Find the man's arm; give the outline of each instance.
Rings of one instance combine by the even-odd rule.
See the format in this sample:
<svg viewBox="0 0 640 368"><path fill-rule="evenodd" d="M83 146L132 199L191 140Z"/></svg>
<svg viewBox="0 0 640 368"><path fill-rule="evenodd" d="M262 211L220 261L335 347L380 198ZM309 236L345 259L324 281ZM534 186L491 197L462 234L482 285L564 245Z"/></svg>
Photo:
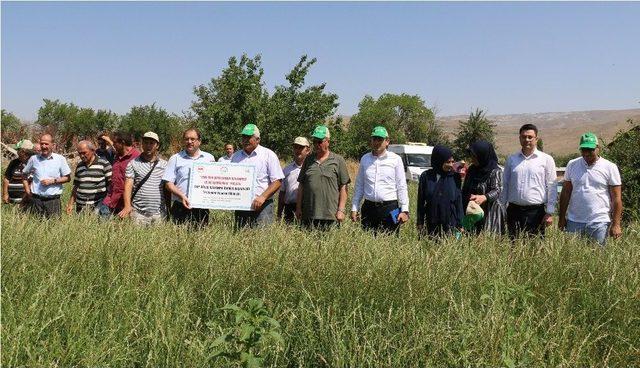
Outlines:
<svg viewBox="0 0 640 368"><path fill-rule="evenodd" d="M556 183L557 179L555 162L552 157L548 156L547 161L545 168L545 173L546 195L547 200L545 208L546 213L543 219L543 223L546 227L552 225L553 221L553 215L555 211L557 199L557 192Z"/></svg>
<svg viewBox="0 0 640 368"><path fill-rule="evenodd" d="M4 204L5 203L9 203L9 192L8 194L9 186L9 180L5 177L3 177L2 196Z"/></svg>
<svg viewBox="0 0 640 368"><path fill-rule="evenodd" d="M621 237L622 233L621 226L621 220L623 207L621 195L621 184L616 186L610 186L610 191L613 207L612 222L610 230L610 234L613 238L617 238Z"/></svg>
<svg viewBox="0 0 640 368"><path fill-rule="evenodd" d="M510 160L508 156L504 166L503 175L503 187L499 199L505 209L508 203L509 185L510 177L511 175Z"/></svg>
<svg viewBox="0 0 640 368"><path fill-rule="evenodd" d="M124 218L128 217L132 210L132 200L131 195L132 197L133 186L134 180L131 178L126 178L124 187L124 191L123 196L124 206L122 210L118 215L120 218Z"/></svg>
<svg viewBox="0 0 640 368"><path fill-rule="evenodd" d="M346 184L341 186L339 190L339 194L338 209L335 216L338 222L342 222L343 221L345 217L345 212L344 214L347 197L347 186Z"/></svg>
<svg viewBox="0 0 640 368"><path fill-rule="evenodd" d="M352 221L358 221L358 214L363 195L364 194L365 168L363 163L364 157L361 160L356 178L354 192L352 199L351 217Z"/></svg>
<svg viewBox="0 0 640 368"><path fill-rule="evenodd" d="M301 182L299 186L298 186L296 202L296 210L295 215L297 219L301 219L302 213L302 206L303 192L304 188Z"/></svg>
<svg viewBox="0 0 640 368"><path fill-rule="evenodd" d="M74 185L72 189L72 192L70 196L69 200L67 204L66 210L67 214L71 215L73 212L73 206L75 202L77 194L77 185Z"/></svg>
<svg viewBox="0 0 640 368"><path fill-rule="evenodd" d="M560 230L564 230L567 223L566 214L572 191L572 184L570 180L565 180L563 184L562 190L560 195L559 204L559 214L558 227Z"/></svg>
<svg viewBox="0 0 640 368"><path fill-rule="evenodd" d="M191 210L191 206L188 197L172 182L167 181L166 183L165 181L165 188L171 192L173 194L180 198L184 207Z"/></svg>
<svg viewBox="0 0 640 368"><path fill-rule="evenodd" d="M278 202L277 209L276 213L278 218L281 218L284 208L285 192L281 190L278 195Z"/></svg>
<svg viewBox="0 0 640 368"><path fill-rule="evenodd" d="M269 199L274 193L280 189L281 184L281 180L279 179L272 182L263 193L255 198L252 204L252 208L255 210L259 210L261 208L265 201Z"/></svg>

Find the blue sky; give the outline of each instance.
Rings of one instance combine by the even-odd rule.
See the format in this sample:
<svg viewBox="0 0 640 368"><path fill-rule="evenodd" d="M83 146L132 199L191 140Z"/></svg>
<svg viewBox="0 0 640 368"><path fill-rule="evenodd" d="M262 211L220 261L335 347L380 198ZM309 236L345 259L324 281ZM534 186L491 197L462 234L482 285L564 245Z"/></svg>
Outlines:
<svg viewBox="0 0 640 368"><path fill-rule="evenodd" d="M35 118L44 97L124 113L135 105L155 103L176 114L188 109L193 98L192 88L218 75L230 56L262 53L266 87L273 89L304 53L319 59L308 77L308 83L327 82L327 90L339 94L338 114L353 114L364 95L378 96L384 92L418 94L441 115L464 114L477 107L486 109L490 114L640 108L640 28L640 3L252 3L189 3L145 2L90 3L74 2L42 3L15 3L2 1L2 107L29 121Z"/></svg>

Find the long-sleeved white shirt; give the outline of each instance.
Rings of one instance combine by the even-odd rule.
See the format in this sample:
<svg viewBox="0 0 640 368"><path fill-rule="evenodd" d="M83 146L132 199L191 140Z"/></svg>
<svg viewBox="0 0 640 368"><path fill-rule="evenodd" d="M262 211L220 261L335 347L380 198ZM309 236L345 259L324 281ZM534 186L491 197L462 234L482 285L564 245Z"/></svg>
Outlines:
<svg viewBox="0 0 640 368"><path fill-rule="evenodd" d="M355 190L352 205L352 211L358 211L363 198L370 201L379 202L397 200L400 207L401 211L409 211L409 200L405 172L401 157L395 153L386 150L385 153L379 156L375 156L370 152L364 155L361 159L357 177L355 184Z"/></svg>
<svg viewBox="0 0 640 368"><path fill-rule="evenodd" d="M501 195L501 202L504 204L512 203L523 206L546 204L545 210L549 215L554 213L557 200L556 178L556 168L554 160L550 155L536 149L531 155L527 157L520 151L508 157L505 165L503 179L503 189Z"/></svg>

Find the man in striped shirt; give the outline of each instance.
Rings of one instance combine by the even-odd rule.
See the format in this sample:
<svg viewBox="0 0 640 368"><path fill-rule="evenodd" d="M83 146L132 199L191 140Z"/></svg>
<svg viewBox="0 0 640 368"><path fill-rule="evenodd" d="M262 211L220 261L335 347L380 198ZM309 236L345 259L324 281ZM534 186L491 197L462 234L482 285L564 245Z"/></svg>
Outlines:
<svg viewBox="0 0 640 368"><path fill-rule="evenodd" d="M7 167L3 180L3 202L20 204L25 194L23 183L23 175L22 171L27 161L35 154L34 145L30 140L22 140L16 144L18 158L12 160Z"/></svg>
<svg viewBox="0 0 640 368"><path fill-rule="evenodd" d="M158 151L160 143L158 135L153 132L148 132L143 135L142 142L143 153L127 165L126 172L126 179L123 197L124 201L124 209L117 215L121 218L131 217L137 225L149 225L160 222L166 217L166 206L164 194L164 187L162 179L165 169L167 165L167 161L159 158Z"/></svg>
<svg viewBox="0 0 640 368"><path fill-rule="evenodd" d="M67 215L73 213L75 202L75 211L78 213L85 209L94 211L106 196L108 187L110 183L112 174L112 168L110 162L96 155L96 148L91 141L84 140L77 143L77 151L82 161L77 165L74 176L73 189L66 208Z"/></svg>

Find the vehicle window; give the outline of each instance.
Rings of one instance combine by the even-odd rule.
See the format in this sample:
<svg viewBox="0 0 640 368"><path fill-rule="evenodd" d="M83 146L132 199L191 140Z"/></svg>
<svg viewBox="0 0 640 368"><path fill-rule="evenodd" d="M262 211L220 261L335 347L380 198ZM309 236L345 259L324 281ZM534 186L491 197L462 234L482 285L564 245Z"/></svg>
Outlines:
<svg viewBox="0 0 640 368"><path fill-rule="evenodd" d="M407 154L406 156L407 164L410 166L424 168L430 167L431 163L431 155L427 154Z"/></svg>

